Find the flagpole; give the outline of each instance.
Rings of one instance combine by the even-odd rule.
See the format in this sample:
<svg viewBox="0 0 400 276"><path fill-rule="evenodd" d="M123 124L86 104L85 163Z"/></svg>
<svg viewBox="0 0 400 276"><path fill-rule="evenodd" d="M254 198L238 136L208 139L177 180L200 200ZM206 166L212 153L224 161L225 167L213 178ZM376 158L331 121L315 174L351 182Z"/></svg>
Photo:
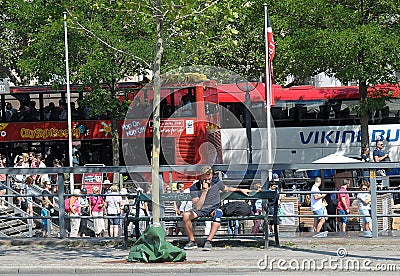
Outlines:
<svg viewBox="0 0 400 276"><path fill-rule="evenodd" d="M71 107L70 85L69 72L69 64L68 45L67 24L66 18L67 14L66 12L63 12L64 18L64 22L65 44L65 53L66 75L66 88L67 92L68 124L68 139L69 161L69 166L73 168L73 163L72 142L72 128ZM70 173L70 193L73 193L74 187L74 177L73 173Z"/></svg>
<svg viewBox="0 0 400 276"><path fill-rule="evenodd" d="M268 28L270 28L268 21L268 9L267 4L264 4L265 30L265 87L266 109L266 114L267 136L267 153L268 151L267 160L267 164L272 164L272 145L271 124L271 103L272 87L271 78L270 61L268 33ZM271 168L268 172L268 180L272 178L272 171Z"/></svg>

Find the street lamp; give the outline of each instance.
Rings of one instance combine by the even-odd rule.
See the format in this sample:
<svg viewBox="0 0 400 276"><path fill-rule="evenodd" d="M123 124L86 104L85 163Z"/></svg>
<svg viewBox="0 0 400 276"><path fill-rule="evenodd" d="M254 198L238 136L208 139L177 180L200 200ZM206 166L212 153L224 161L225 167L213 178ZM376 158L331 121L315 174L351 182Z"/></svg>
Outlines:
<svg viewBox="0 0 400 276"><path fill-rule="evenodd" d="M252 150L253 152L252 145L251 122L252 124L251 117L250 107L251 105L250 92L256 89L258 82L249 82L245 80L241 79L235 81L237 87L241 90L245 92L245 101L246 111L245 115L246 127L247 147L247 151L248 163L251 164L253 163Z"/></svg>

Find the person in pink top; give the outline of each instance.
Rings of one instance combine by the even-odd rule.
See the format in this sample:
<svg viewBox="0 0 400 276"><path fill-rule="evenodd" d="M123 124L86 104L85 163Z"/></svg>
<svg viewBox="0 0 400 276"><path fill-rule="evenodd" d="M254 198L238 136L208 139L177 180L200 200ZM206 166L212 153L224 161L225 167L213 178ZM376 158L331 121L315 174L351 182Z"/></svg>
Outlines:
<svg viewBox="0 0 400 276"><path fill-rule="evenodd" d="M339 188L338 195L338 200L337 211L338 215L346 215L350 214L350 198L348 193L344 193L342 192L347 192L347 189L349 184L349 180L345 179L344 179L340 189ZM346 232L346 226L348 222L348 217L339 217L340 231L342 232Z"/></svg>
<svg viewBox="0 0 400 276"><path fill-rule="evenodd" d="M93 218L94 230L96 238L97 237L102 237L104 236L105 228L105 222L103 217L105 208L104 201L102 196L98 195L96 195L100 193L100 188L97 186L93 186L92 190L94 195L89 197L90 209L90 215L98 218Z"/></svg>
<svg viewBox="0 0 400 276"><path fill-rule="evenodd" d="M71 228L70 237L78 237L79 228L81 219L79 216L81 215L81 206L79 200L79 196L81 193L80 189L74 189L73 194L75 194L71 196L70 203L70 210L71 210L70 214L69 214L71 218L70 220Z"/></svg>
<svg viewBox="0 0 400 276"><path fill-rule="evenodd" d="M6 174L0 174L0 195L5 195L7 194L6 177L7 179ZM0 208L6 208L6 204L7 198L5 197L1 197L0 200ZM0 155L0 167L6 167L6 157Z"/></svg>

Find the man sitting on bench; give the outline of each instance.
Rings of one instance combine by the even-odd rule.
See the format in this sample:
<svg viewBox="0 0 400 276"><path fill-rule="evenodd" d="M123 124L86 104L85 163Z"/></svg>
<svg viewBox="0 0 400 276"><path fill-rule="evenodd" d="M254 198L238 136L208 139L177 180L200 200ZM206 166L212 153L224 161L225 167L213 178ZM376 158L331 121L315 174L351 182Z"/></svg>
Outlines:
<svg viewBox="0 0 400 276"><path fill-rule="evenodd" d="M200 172L199 180L195 181L190 188L190 193L193 205L193 209L186 211L183 215L184 228L189 240L189 242L185 245L184 249L187 250L198 248L194 238L192 221L199 217L205 217L210 216L213 218L210 232L205 243L203 250L208 251L212 250L212 240L218 229L221 222L222 212L219 208L221 199L220 194L221 191L234 192L241 192L248 197L249 190L224 186L223 181L213 178L213 172L211 166L203 166Z"/></svg>

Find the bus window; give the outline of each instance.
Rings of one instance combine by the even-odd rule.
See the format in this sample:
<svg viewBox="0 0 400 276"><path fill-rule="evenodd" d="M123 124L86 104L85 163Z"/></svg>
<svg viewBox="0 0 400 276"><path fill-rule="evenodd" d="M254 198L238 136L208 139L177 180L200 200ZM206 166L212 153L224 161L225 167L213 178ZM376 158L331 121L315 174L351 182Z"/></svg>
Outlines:
<svg viewBox="0 0 400 276"><path fill-rule="evenodd" d="M204 91L204 95L205 111L205 115L209 115L218 113L219 110L218 105L218 98L217 89L214 87L207 87Z"/></svg>
<svg viewBox="0 0 400 276"><path fill-rule="evenodd" d="M196 115L196 93L194 87L188 87L188 88L176 90L173 94L174 96L174 100L176 111L176 117L195 117Z"/></svg>

